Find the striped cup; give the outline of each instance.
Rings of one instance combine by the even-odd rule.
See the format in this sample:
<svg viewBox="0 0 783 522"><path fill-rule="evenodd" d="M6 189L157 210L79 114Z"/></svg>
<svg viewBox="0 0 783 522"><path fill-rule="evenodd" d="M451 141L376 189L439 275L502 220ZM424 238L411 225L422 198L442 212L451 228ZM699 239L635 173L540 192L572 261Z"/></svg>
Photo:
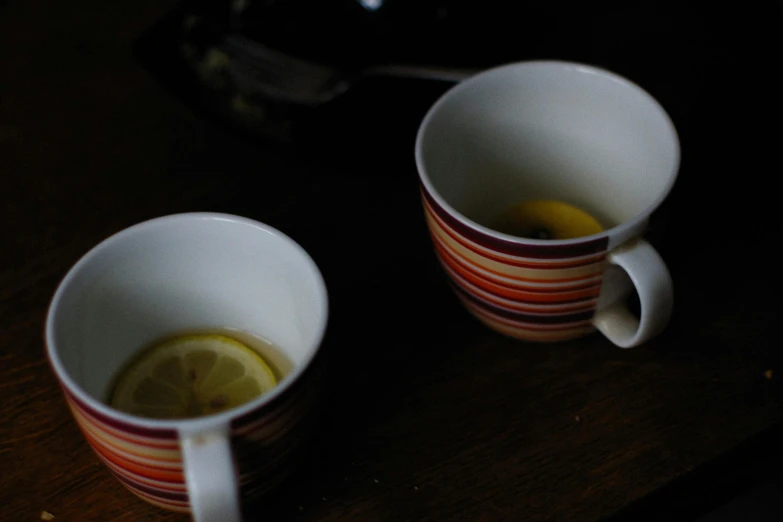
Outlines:
<svg viewBox="0 0 783 522"><path fill-rule="evenodd" d="M582 64L553 61L533 61L508 64L484 71L449 89L429 110L419 126L415 150L425 216L436 254L460 301L478 320L502 334L528 341L561 341L586 335L597 329L616 345L626 348L638 345L661 333L670 319L673 301L672 281L667 267L655 249L643 237L651 213L663 202L674 184L679 168L680 147L676 130L665 110L645 90L614 73ZM527 239L504 234L487 226L498 214L523 200L559 200L588 211L606 226L604 232L569 240ZM626 308L626 298L635 287L641 304L640 318Z"/></svg>
<svg viewBox="0 0 783 522"><path fill-rule="evenodd" d="M192 213L155 218L120 232L100 243L75 264L55 291L47 317L45 336L49 361L62 386L68 406L89 444L122 484L139 497L159 507L192 514L196 522L238 522L241 518L241 503L271 490L291 472L308 434L313 403L318 393L318 364L314 361L326 329L328 302L326 288L318 268L306 252L291 239L271 227L243 218L224 214ZM113 377L142 347L179 331L229 327L262 336L280 348L294 364L294 369L272 391L236 408L205 417L180 420L161 420L138 417L114 409L106 404Z"/></svg>

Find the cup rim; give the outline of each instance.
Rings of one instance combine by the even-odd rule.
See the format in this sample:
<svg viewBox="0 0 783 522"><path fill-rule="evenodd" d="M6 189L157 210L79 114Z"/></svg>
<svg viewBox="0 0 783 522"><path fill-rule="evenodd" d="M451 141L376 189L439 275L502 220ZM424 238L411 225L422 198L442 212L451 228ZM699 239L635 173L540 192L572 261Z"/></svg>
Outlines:
<svg viewBox="0 0 783 522"><path fill-rule="evenodd" d="M308 369L319 351L327 328L329 312L328 292L320 269L306 250L289 236L271 226L253 219L231 214L214 212L186 212L153 218L130 226L111 235L92 247L74 263L59 283L47 309L44 331L44 341L47 357L55 374L62 384L78 401L87 405L98 413L120 422L153 430L173 430L181 432L197 432L225 425L271 403L288 391ZM134 234L175 221L195 221L199 220L219 220L245 224L272 234L294 248L302 256L316 278L318 299L323 310L316 328L316 334L307 356L273 390L235 408L211 415L186 419L154 419L129 414L113 408L89 394L71 376L66 369L55 346L54 335L54 319L57 308L67 287L86 264L114 244Z"/></svg>
<svg viewBox="0 0 783 522"><path fill-rule="evenodd" d="M511 62L486 69L464 80L448 89L432 104L422 119L416 135L414 153L419 180L427 193L443 210L463 224L485 235L513 244L543 246L567 246L585 243L615 236L624 237L640 223L644 222L663 202L669 195L678 177L681 159L681 145L677 130L667 111L649 92L636 83L608 69L584 63L561 60L528 60ZM633 217L619 224L592 235L569 239L547 240L519 237L497 231L478 223L459 212L444 199L432 184L424 164L423 153L424 132L442 105L459 92L503 70L524 68L541 66L572 70L580 73L593 74L621 84L648 99L658 110L673 137L675 146L672 171L665 187L652 203Z"/></svg>

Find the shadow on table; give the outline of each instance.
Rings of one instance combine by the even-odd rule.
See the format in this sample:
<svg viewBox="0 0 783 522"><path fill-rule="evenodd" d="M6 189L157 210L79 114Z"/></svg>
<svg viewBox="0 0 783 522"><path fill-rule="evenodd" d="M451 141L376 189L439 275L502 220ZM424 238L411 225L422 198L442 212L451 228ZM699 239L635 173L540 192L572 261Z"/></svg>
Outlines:
<svg viewBox="0 0 783 522"><path fill-rule="evenodd" d="M783 519L783 504L780 500L783 496L783 448L780 443L783 438L783 427L779 426L745 442L719 459L691 472L606 520L605 522L737 522L746 521L763 522Z"/></svg>

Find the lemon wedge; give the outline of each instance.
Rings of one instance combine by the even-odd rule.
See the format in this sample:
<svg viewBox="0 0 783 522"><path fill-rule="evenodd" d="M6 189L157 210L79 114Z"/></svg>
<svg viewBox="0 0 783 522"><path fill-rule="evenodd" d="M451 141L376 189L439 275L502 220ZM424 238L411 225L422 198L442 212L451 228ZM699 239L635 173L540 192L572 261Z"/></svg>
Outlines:
<svg viewBox="0 0 783 522"><path fill-rule="evenodd" d="M241 405L271 390L277 383L273 372L263 358L254 351L238 341L221 335L188 335L168 340L145 351L126 368L118 378L111 395L110 403L114 408L134 415L163 419L175 419L199 417L216 413Z"/></svg>
<svg viewBox="0 0 783 522"><path fill-rule="evenodd" d="M601 232L603 228L593 216L576 207L560 201L552 200L536 200L519 203L504 212L489 226L495 230L519 237L534 239L544 239L557 240L570 239L587 236Z"/></svg>

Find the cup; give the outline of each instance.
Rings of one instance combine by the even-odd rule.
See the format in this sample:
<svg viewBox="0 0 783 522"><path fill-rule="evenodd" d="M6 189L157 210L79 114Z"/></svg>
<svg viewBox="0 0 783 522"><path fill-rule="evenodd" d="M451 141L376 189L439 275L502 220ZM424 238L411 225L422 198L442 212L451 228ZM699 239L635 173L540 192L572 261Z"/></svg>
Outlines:
<svg viewBox="0 0 783 522"><path fill-rule="evenodd" d="M305 443L318 389L318 363L313 363L327 326L328 301L326 287L316 264L296 242L270 226L241 217L210 213L188 213L161 217L132 226L99 243L71 268L53 295L46 322L45 338L48 357L76 422L97 455L132 493L159 507L192 514L197 522L233 522L241 520L241 503L269 491L290 474ZM210 416L179 420L158 420L126 414L106 405L113 376L143 347L176 331L227 327L262 336L277 345L294 364L294 369L273 390L241 406Z"/></svg>
<svg viewBox="0 0 783 522"><path fill-rule="evenodd" d="M669 194L679 171L680 147L676 129L663 107L642 88L610 71L578 63L551 61L531 61L502 65L480 73L449 89L434 103L421 122L416 139L415 154L426 221L437 256L456 294L470 313L493 330L526 341L561 341L585 336L597 329L616 345L627 349L654 338L666 327L671 315L673 299L671 275L657 251L643 238L650 216ZM526 239L501 233L487 226L495 215L523 200L556 199L587 211L605 225L603 233L567 240ZM641 306L640 318L630 312L625 302L635 287Z"/></svg>

